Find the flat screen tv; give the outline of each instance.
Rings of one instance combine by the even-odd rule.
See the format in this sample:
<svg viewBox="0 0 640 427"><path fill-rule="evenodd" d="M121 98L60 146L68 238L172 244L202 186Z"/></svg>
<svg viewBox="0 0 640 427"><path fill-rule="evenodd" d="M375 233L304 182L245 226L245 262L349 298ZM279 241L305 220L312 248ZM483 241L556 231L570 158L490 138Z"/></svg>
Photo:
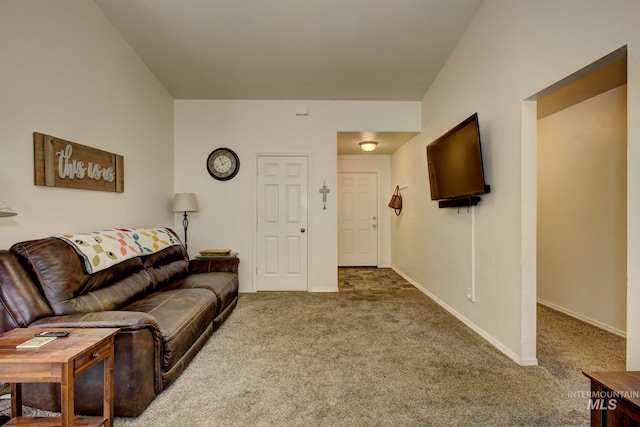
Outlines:
<svg viewBox="0 0 640 427"><path fill-rule="evenodd" d="M477 112L431 143L426 147L431 196L431 200L466 198L472 204L477 204L479 197L475 196L490 192L490 187L485 184L481 145Z"/></svg>

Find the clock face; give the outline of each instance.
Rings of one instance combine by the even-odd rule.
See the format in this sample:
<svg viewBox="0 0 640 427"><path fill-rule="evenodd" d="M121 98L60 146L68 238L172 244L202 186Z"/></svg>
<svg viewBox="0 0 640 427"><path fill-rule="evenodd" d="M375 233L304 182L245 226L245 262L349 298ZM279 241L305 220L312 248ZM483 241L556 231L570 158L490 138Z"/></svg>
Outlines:
<svg viewBox="0 0 640 427"><path fill-rule="evenodd" d="M235 152L226 148L219 148L210 153L207 162L207 168L210 175L217 180L230 180L238 173L240 165L239 159Z"/></svg>

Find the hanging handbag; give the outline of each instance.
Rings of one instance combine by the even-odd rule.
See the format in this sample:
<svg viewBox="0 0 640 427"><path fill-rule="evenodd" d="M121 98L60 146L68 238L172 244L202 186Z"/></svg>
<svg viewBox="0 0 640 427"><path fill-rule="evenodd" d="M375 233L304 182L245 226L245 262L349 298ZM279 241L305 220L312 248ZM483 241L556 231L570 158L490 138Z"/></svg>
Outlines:
<svg viewBox="0 0 640 427"><path fill-rule="evenodd" d="M400 215L402 208L402 195L401 197L399 186L396 186L395 189L394 193L388 205L390 208L394 209L396 215Z"/></svg>

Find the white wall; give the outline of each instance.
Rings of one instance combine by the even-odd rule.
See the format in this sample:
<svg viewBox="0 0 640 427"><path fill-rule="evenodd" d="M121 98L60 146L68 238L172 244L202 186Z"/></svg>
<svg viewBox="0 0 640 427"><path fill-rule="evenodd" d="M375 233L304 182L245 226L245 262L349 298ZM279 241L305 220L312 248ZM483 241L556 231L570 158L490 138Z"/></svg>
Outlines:
<svg viewBox="0 0 640 427"><path fill-rule="evenodd" d="M18 216L0 219L0 248L5 249L17 241L65 232L84 232L118 226L172 226L170 203L173 191L173 102L171 97L108 22L93 2L86 0L1 0L0 5L0 181L0 198L8 203ZM34 186L33 131L47 134L125 156L124 193L118 193Z"/></svg>
<svg viewBox="0 0 640 427"><path fill-rule="evenodd" d="M202 249L209 247L227 247L239 251L241 292L254 292L255 197L255 158L258 153L306 153L310 156L309 214L309 250L310 291L337 291L337 211L336 207L337 159L337 131L417 131L420 127L420 102L291 101L175 100L175 191L195 192L201 209L189 215L189 249L192 256ZM209 176L205 165L209 152L218 147L229 147L239 155L241 164L240 172L234 179L224 182L217 181ZM323 210L322 195L318 192L325 182L330 191L327 201L327 209ZM296 108L308 108L308 116L296 116ZM176 216L175 228L182 230L180 218Z"/></svg>
<svg viewBox="0 0 640 427"><path fill-rule="evenodd" d="M626 86L624 85L538 120L538 198L537 285L539 302L622 336L626 333Z"/></svg>
<svg viewBox="0 0 640 427"><path fill-rule="evenodd" d="M640 34L634 17L640 16L640 3L633 1L566 0L561 1L486 0L481 7L423 100L423 132L392 156L392 181L416 183L411 190L413 213L392 223L392 264L407 277L427 291L511 358L522 364L535 364L535 280L530 280L535 271L522 256L535 252L535 238L531 239L531 222L535 231L535 191L522 191L523 186L535 189L535 138L522 133L536 128L523 120L530 108L524 101L541 90L623 46L628 44L628 117L639 117L640 110ZM487 181L493 190L472 212L440 209L429 198L424 146L474 112L479 114ZM628 182L628 308L628 367L640 368L640 264L634 261L640 256L640 200L630 196L640 193L640 169L629 167ZM640 162L640 122L628 120L628 165ZM467 300L467 289L474 283L476 290L476 303Z"/></svg>
<svg viewBox="0 0 640 427"><path fill-rule="evenodd" d="M391 155L338 155L338 172L376 172L378 176L378 210L379 214L378 223L378 240L379 254L378 252L379 267L389 267L391 264L391 250L390 231L391 215L395 215L394 211L388 207L388 203L395 188L395 184L390 183L391 161Z"/></svg>

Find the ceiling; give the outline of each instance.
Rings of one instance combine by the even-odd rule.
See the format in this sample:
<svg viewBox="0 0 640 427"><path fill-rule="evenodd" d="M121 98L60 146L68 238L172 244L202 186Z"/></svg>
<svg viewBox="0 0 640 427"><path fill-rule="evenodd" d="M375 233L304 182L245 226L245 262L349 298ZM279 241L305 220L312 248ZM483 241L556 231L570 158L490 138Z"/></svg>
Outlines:
<svg viewBox="0 0 640 427"><path fill-rule="evenodd" d="M409 101L421 100L481 4L481 0L132 0L93 0L107 18L175 99L324 100Z"/></svg>

